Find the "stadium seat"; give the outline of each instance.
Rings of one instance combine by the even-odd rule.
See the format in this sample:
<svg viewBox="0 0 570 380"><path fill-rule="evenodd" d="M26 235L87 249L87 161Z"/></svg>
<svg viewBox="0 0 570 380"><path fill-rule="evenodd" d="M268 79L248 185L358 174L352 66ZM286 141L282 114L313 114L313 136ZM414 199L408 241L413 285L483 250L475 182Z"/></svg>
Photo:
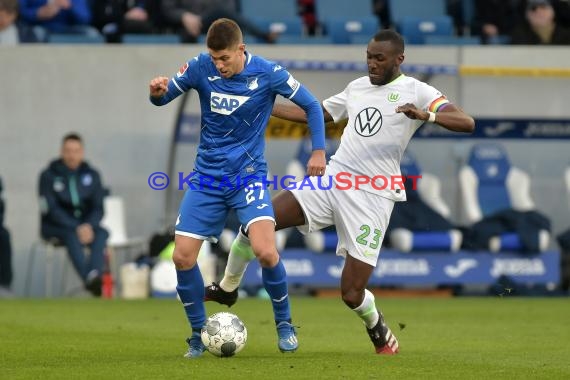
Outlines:
<svg viewBox="0 0 570 380"><path fill-rule="evenodd" d="M333 44L332 39L328 36L303 36L281 35L277 40L277 44L285 45L289 44L290 45L322 45Z"/></svg>
<svg viewBox="0 0 570 380"><path fill-rule="evenodd" d="M105 43L105 38L99 34L95 35L73 34L50 34L48 37L48 42L56 44L101 44Z"/></svg>
<svg viewBox="0 0 570 380"><path fill-rule="evenodd" d="M391 21L399 30L403 18L407 17L430 18L438 17L446 15L446 0L388 0L388 7ZM346 3L351 4L351 1Z"/></svg>
<svg viewBox="0 0 570 380"><path fill-rule="evenodd" d="M359 19L371 16L374 17L372 6L372 2L369 0L354 0L350 1L342 0L315 0L315 9L317 18L321 24L330 19L344 19L348 20L353 19Z"/></svg>
<svg viewBox="0 0 570 380"><path fill-rule="evenodd" d="M408 44L425 44L425 36L453 36L454 33L452 19L448 16L444 15L442 16L429 17L427 16L423 17L407 16L401 19L399 30L402 35Z"/></svg>
<svg viewBox="0 0 570 380"><path fill-rule="evenodd" d="M480 37L476 36L465 36L443 35L428 35L424 37L424 44L429 45L448 45L452 46L475 45L480 45L481 41Z"/></svg>
<svg viewBox="0 0 570 380"><path fill-rule="evenodd" d="M123 257L120 264L117 256L119 252L124 252L124 254L139 254L143 251L146 241L143 237L129 238L127 232L127 220L125 210L124 201L122 197L118 196L105 196L103 205L104 211L104 215L100 225L107 230L109 234L107 242L107 251L111 273L116 280L119 276L119 266L125 261Z"/></svg>
<svg viewBox="0 0 570 380"><path fill-rule="evenodd" d="M176 34L126 34L122 36L122 42L126 44L177 44L181 42L180 36Z"/></svg>
<svg viewBox="0 0 570 380"><path fill-rule="evenodd" d="M266 30L284 35L300 36L304 33L302 20L298 14L296 2L291 0L274 0L270 1L264 0L241 0L241 13L245 15L253 21L258 26Z"/></svg>
<svg viewBox="0 0 570 380"><path fill-rule="evenodd" d="M334 44L348 44L352 43L352 39L358 36L362 36L368 40L381 28L377 17L371 16L355 18L329 18L324 21L324 25L327 37L328 35Z"/></svg>
<svg viewBox="0 0 570 380"><path fill-rule="evenodd" d="M530 177L523 171L511 165L505 149L501 145L494 143L481 143L473 146L467 164L460 169L459 176L459 185L461 194L464 217L469 225L480 221L484 218L500 211L512 209L518 211L530 211L536 208L530 194ZM518 235L514 233L505 233L500 236L492 237L489 242L489 250L493 252L504 250L516 251L522 249L521 241ZM540 252L547 249L550 239L550 231L540 229L538 239Z"/></svg>
<svg viewBox="0 0 570 380"><path fill-rule="evenodd" d="M43 285L44 297L49 298L56 296L64 296L70 294L71 290L69 289L70 275L77 278L76 282L80 284L80 280L73 270L68 270L71 265L66 249L58 239L42 239L32 244L29 254L26 277L25 292L26 296L33 296L31 294L34 281L34 270L37 257L44 257L44 283ZM56 278L59 283L59 289L54 293L54 285ZM56 267L61 267L61 270L56 273Z"/></svg>
<svg viewBox="0 0 570 380"><path fill-rule="evenodd" d="M493 36L489 38L488 43L490 45L505 45L510 43L511 37L508 35L499 35L497 36Z"/></svg>
<svg viewBox="0 0 570 380"><path fill-rule="evenodd" d="M411 230L407 228L398 227L391 230L389 237L392 246L402 252L421 251L446 251L455 252L460 249L462 242L462 233L458 229L438 230L431 230L431 226L426 226L425 230ZM403 176L422 176L417 182L417 190L420 200L428 206L445 220L449 220L451 214L450 209L444 200L441 194L441 181L434 175L421 170L420 166L412 153L406 151L402 157L400 169ZM422 211L417 209L413 206L418 204L410 201L406 206L413 207L414 214L418 214ZM392 218L396 220L399 211L398 207L395 207L392 214ZM416 191L407 187L406 191L410 200L413 196L412 191Z"/></svg>

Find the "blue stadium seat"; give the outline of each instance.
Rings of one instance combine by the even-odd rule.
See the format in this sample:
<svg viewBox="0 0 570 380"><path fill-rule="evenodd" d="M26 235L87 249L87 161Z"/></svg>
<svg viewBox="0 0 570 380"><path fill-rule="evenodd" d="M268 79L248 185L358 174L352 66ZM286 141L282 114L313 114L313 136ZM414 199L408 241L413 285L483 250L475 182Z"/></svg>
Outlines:
<svg viewBox="0 0 570 380"><path fill-rule="evenodd" d="M424 44L429 45L480 45L481 41L480 37L476 36L471 36L437 35L428 35L424 37Z"/></svg>
<svg viewBox="0 0 570 380"><path fill-rule="evenodd" d="M459 250L461 246L463 238L462 232L457 229L435 230L426 230L431 226L426 226L425 230L417 230L406 228L400 227L392 229L389 235L390 242L393 247L403 252L420 251L444 251L455 252ZM422 176L417 181L417 192L421 201L446 220L449 220L451 213L450 209L444 200L441 193L441 181L436 176L422 170L413 154L406 150L401 161L400 169L403 176ZM410 201L407 207L413 207L413 215L423 211L417 210L416 203ZM395 206L392 218L395 219L400 209ZM407 188L408 199L412 198L411 190ZM408 214L412 210L408 209Z"/></svg>
<svg viewBox="0 0 570 380"><path fill-rule="evenodd" d="M400 32L408 44L425 44L425 37L429 35L437 35L450 36L454 35L453 24L451 17L443 15L444 16L430 17L423 17L407 16L402 18L400 24Z"/></svg>
<svg viewBox="0 0 570 380"><path fill-rule="evenodd" d="M322 23L329 19L357 19L369 16L374 16L372 6L372 0L354 0L350 1L344 0L315 0L315 7L317 19Z"/></svg>
<svg viewBox="0 0 570 380"><path fill-rule="evenodd" d="M463 213L467 222L473 224L497 212L510 209L521 211L528 211L536 209L530 194L530 178L528 174L518 168L511 166L506 150L500 144L492 143L481 143L473 146L467 164L460 169L459 176L459 182L462 201ZM519 236L513 233L507 233L489 239L489 249L494 252L502 250L519 250L522 246ZM542 229L539 233L539 244L541 252L548 247L550 236L548 231Z"/></svg>
<svg viewBox="0 0 570 380"><path fill-rule="evenodd" d="M300 44L305 45L325 45L333 43L332 39L328 36L301 36L285 35L281 35L277 40L277 44L285 45L289 44L292 45L296 45Z"/></svg>
<svg viewBox="0 0 570 380"><path fill-rule="evenodd" d="M256 18L252 21L259 27L264 30L267 30L273 32L278 33L280 38L284 36L303 36L303 24L301 19L297 17L298 18L288 18L270 19Z"/></svg>
<svg viewBox="0 0 570 380"><path fill-rule="evenodd" d="M401 26L401 22L404 17L416 17L429 18L442 16L446 15L446 0L388 0L388 5L391 22L398 28ZM348 4L352 4L352 2L347 2Z"/></svg>
<svg viewBox="0 0 570 380"><path fill-rule="evenodd" d="M298 14L296 1L292 0L274 0L270 1L264 0L241 0L241 13L252 20L257 26L264 30L279 34L279 38L276 39L279 44L282 37L288 36L301 37L304 33L304 26L301 18Z"/></svg>
<svg viewBox="0 0 570 380"><path fill-rule="evenodd" d="M505 45L510 43L511 37L508 35L499 35L497 36L493 36L489 38L488 43L490 45Z"/></svg>
<svg viewBox="0 0 570 380"><path fill-rule="evenodd" d="M179 35L173 34L126 34L122 36L122 42L126 44L177 44L181 42Z"/></svg>
<svg viewBox="0 0 570 380"><path fill-rule="evenodd" d="M324 24L326 33L332 40L336 44L350 44L355 37L362 36L368 40L381 28L377 17L371 16L355 18L333 18L325 20Z"/></svg>
<svg viewBox="0 0 570 380"><path fill-rule="evenodd" d="M254 19L276 20L287 19L298 17L298 12L297 5L295 0L240 0L241 8L241 13L249 18Z"/></svg>
<svg viewBox="0 0 570 380"><path fill-rule="evenodd" d="M48 36L48 43L65 44L101 44L105 43L105 38L101 35L94 35L72 34L57 34L53 33Z"/></svg>

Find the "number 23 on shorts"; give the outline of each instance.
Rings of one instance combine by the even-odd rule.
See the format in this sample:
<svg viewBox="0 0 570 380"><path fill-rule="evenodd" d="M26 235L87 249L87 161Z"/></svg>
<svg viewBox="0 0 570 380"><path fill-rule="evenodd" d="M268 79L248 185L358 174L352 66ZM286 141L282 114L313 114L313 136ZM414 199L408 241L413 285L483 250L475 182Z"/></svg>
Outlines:
<svg viewBox="0 0 570 380"><path fill-rule="evenodd" d="M382 236L381 230L377 229L372 230L370 226L366 225L362 225L360 228L361 233L357 236L356 241L358 243L365 246L369 246L370 248L375 250L379 248L380 240Z"/></svg>

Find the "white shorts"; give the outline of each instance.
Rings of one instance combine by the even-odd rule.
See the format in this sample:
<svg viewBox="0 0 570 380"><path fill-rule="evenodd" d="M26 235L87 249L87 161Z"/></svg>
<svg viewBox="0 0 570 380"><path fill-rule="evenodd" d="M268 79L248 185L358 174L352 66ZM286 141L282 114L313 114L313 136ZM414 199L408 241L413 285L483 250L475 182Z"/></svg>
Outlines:
<svg viewBox="0 0 570 380"><path fill-rule="evenodd" d="M356 259L376 267L385 232L387 228L394 205L394 201L366 191L353 189L343 190L337 189L332 178L326 174L322 177L310 177L310 181L313 186L305 186L291 190L303 210L307 224L297 227L304 234L322 229L331 225L335 225L338 236L338 242L336 254L344 257L347 253Z"/></svg>

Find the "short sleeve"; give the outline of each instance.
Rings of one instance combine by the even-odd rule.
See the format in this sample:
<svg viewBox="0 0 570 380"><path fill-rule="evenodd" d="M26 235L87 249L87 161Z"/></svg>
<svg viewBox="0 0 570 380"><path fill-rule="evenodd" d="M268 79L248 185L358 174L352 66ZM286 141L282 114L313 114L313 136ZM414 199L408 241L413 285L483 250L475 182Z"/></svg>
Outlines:
<svg viewBox="0 0 570 380"><path fill-rule="evenodd" d="M342 92L332 96L328 98L323 101L323 105L326 110L332 117L335 122L342 120L348 117L347 108L347 102L349 89L347 86Z"/></svg>

